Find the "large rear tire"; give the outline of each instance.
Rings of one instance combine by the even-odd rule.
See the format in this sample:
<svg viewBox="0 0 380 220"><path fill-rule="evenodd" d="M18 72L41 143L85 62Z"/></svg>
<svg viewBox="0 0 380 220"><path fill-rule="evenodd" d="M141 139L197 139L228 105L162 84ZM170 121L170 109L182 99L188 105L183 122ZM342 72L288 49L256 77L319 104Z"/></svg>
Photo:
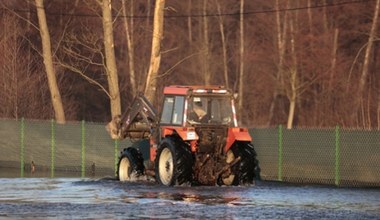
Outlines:
<svg viewBox="0 0 380 220"><path fill-rule="evenodd" d="M242 142L244 143L235 143L227 153L226 156L226 161L228 165L230 163L240 156L240 161L238 162L230 168L230 174L227 176L223 176L219 178L218 185L241 185L252 184L257 177L258 171L259 173L258 161L256 158L257 155L252 144Z"/></svg>
<svg viewBox="0 0 380 220"><path fill-rule="evenodd" d="M257 155L253 145L249 143L240 143L238 144L239 148L239 152L241 159L239 167L239 184L243 185L246 184L253 184L255 179L259 178L259 168L258 164Z"/></svg>
<svg viewBox="0 0 380 220"><path fill-rule="evenodd" d="M165 138L161 142L157 152L155 163L155 173L156 179L160 184L168 186L177 185L181 185L191 183L192 179L192 174L193 158L191 152L184 142L173 138Z"/></svg>
<svg viewBox="0 0 380 220"><path fill-rule="evenodd" d="M117 167L117 178L121 181L132 181L143 175L144 175L145 168L144 165L144 161L141 153L138 149L130 147L131 148L125 148L121 153Z"/></svg>
<svg viewBox="0 0 380 220"><path fill-rule="evenodd" d="M220 177L219 182L218 180L218 185L228 185L226 186L234 185L238 185L239 181L238 176L238 165L236 164L230 168L230 173L228 176L224 176ZM229 164L232 162L239 156L236 148L234 147L227 151L226 158L226 163Z"/></svg>

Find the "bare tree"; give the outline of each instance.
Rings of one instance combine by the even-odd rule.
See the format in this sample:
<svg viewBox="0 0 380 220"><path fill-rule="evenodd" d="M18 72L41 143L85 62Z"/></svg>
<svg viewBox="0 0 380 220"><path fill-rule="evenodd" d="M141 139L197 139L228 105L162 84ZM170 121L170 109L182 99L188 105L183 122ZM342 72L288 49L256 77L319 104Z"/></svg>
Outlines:
<svg viewBox="0 0 380 220"><path fill-rule="evenodd" d="M106 59L106 66L107 80L109 89L111 112L112 117L122 114L121 113L120 93L119 90L118 75L114 48L113 27L113 22L111 10L112 8L111 0L102 0L101 4L102 10L102 17L104 36L104 44Z"/></svg>
<svg viewBox="0 0 380 220"><path fill-rule="evenodd" d="M313 17L312 10L311 0L307 0L307 5L308 11L307 9L308 16L309 30L309 34L312 35L313 35L314 31ZM310 41L310 50L312 54L314 46L314 45L313 41Z"/></svg>
<svg viewBox="0 0 380 220"><path fill-rule="evenodd" d="M108 83L114 85L108 77L114 68L106 56L105 43L114 48L120 97L127 104L131 97L122 95L127 90L158 90L161 86L161 80L168 84L184 84L211 83L226 84L242 94L244 121L247 125L270 126L287 122L293 126L332 126L339 124L345 127L353 126L372 127L380 125L380 78L378 72L380 68L379 31L379 18L373 19L377 0L365 3L359 2L330 7L335 1L288 0L258 1L245 1L242 20L238 15L242 0L188 1L173 0L165 3L167 8L164 14L172 18L164 20L168 28L164 40L154 32L153 37L159 47L152 48L153 0L127 0L111 1L114 15L110 20L113 30L113 45L106 42L105 30L99 23L102 19L103 3L109 7L111 0L77 0L45 2L46 15L49 26L52 53L56 78L64 108L65 119L78 115L86 119L105 121L109 119L109 101L119 97ZM0 86L0 103L6 103L1 114L13 117L51 118L54 112L49 90L47 74L43 74L42 49L35 45L40 44L39 28L34 25L37 21L32 12L20 10L29 6L35 7L34 0L16 0L12 1L0 1L0 24L4 24L4 12L14 15L18 22L13 29L0 26L0 48L5 51L0 57ZM18 30L15 41L1 40ZM148 76L140 73L154 72L154 67L157 73L146 82ZM265 12L271 8L275 9L275 13ZM83 84L82 76L90 84ZM262 13L248 13L262 10ZM159 94L152 94L153 100ZM244 29L240 28L243 20ZM243 77L238 76L243 70ZM295 8L308 7L301 10Z"/></svg>
<svg viewBox="0 0 380 220"><path fill-rule="evenodd" d="M36 5L40 31L41 38L43 51L43 58L48 79L49 88L51 95L52 104L54 109L56 121L59 123L63 124L66 122L65 115L62 102L61 97L58 86L53 61L49 31L46 20L46 15L45 13L43 0L35 0Z"/></svg>
<svg viewBox="0 0 380 220"><path fill-rule="evenodd" d="M211 81L210 62L210 54L209 35L209 29L207 12L208 4L208 0L204 0L203 3L203 47L204 55L202 63L204 77L204 81L205 85L210 85Z"/></svg>
<svg viewBox="0 0 380 220"><path fill-rule="evenodd" d="M377 109L376 113L377 119L377 129L380 130L380 95L378 95L377 104Z"/></svg>
<svg viewBox="0 0 380 220"><path fill-rule="evenodd" d="M298 93L298 68L298 64L295 46L296 45L294 25L294 20L295 19L291 18L289 19L290 33L291 38L290 41L292 63L289 69L289 84L290 88L287 90L287 94L290 104L289 103L289 108L287 124L287 128L290 129L292 128L293 124L294 117L296 104Z"/></svg>
<svg viewBox="0 0 380 220"><path fill-rule="evenodd" d="M377 29L378 23L380 4L380 0L377 0L373 17L371 29L369 35L368 41L365 53L364 61L362 71L359 82L358 91L358 100L361 100L356 103L356 112L357 114L360 105L363 105L363 97L364 89L365 89L368 76L368 73L370 58L371 53L373 48L372 48ZM364 116L362 120L364 121Z"/></svg>
<svg viewBox="0 0 380 220"><path fill-rule="evenodd" d="M328 25L329 27L326 9L327 8L326 5L326 0L324 0L322 1L325 6L323 8L323 25L325 34L327 31L328 33Z"/></svg>
<svg viewBox="0 0 380 220"><path fill-rule="evenodd" d="M240 0L240 18L239 22L240 32L240 45L239 49L240 59L239 78L239 86L238 97L239 95L238 104L238 109L240 117L240 121L243 121L243 115L244 91L244 56L245 58L244 49L244 5L244 0Z"/></svg>
<svg viewBox="0 0 380 220"><path fill-rule="evenodd" d="M275 87L273 91L272 101L269 110L269 118L267 124L268 126L272 123L274 115L274 111L277 99L277 97L283 90L283 79L284 63L286 46L287 38L287 27L288 13L289 12L285 11L285 14L281 20L281 16L279 8L279 0L276 0L275 6L276 12L276 32L277 48L278 58L277 71L275 74ZM288 2L287 0L286 4L288 7ZM280 22L283 21L282 23Z"/></svg>
<svg viewBox="0 0 380 220"><path fill-rule="evenodd" d="M224 27L224 20L222 16L221 15L221 9L220 4L218 0L215 0L215 4L216 4L219 16L218 15L219 20L220 36L221 36L223 55L223 68L224 82L227 89L229 86L228 74L227 55L227 46Z"/></svg>
<svg viewBox="0 0 380 220"><path fill-rule="evenodd" d="M131 30L128 23L127 16L125 0L122 0L122 8L125 32L126 32L126 39L128 51L129 74L129 75L131 86L132 94L136 94L137 89L135 73L134 60L134 52L133 35L133 31L131 35ZM133 13L131 13L131 17L133 18ZM133 10L130 11L133 12ZM130 20L133 21L133 19Z"/></svg>
<svg viewBox="0 0 380 220"><path fill-rule="evenodd" d="M192 30L192 18L191 14L192 4L192 0L188 0L188 25L187 23L188 31L188 40L190 45L191 45L193 40L192 33L193 35Z"/></svg>
<svg viewBox="0 0 380 220"><path fill-rule="evenodd" d="M149 69L146 82L145 90L145 94L148 100L152 102L155 100L155 95L157 88L157 82L158 70L160 65L161 57L161 41L163 37L164 14L165 0L156 0L154 14L154 23L152 41L152 49Z"/></svg>
<svg viewBox="0 0 380 220"><path fill-rule="evenodd" d="M339 29L337 28L336 27L334 31L333 44L331 58L331 68L329 84L328 89L330 91L332 91L333 81L333 77L336 73L337 59L338 41L339 33Z"/></svg>
<svg viewBox="0 0 380 220"><path fill-rule="evenodd" d="M10 118L15 117L17 120L19 113L19 91L19 82L18 77L20 68L24 66L24 62L20 62L19 58L22 57L22 44L19 39L22 34L22 28L19 21L14 16L4 13L0 17L0 26L3 31L0 34L0 47L2 51L0 58L0 79L1 77L0 86L0 103L2 103L0 106L0 117L6 117Z"/></svg>

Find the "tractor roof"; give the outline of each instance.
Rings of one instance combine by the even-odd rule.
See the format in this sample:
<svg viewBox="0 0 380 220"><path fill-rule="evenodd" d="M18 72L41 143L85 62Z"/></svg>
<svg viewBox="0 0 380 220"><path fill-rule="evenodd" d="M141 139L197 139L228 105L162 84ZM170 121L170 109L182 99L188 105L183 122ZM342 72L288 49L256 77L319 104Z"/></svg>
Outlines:
<svg viewBox="0 0 380 220"><path fill-rule="evenodd" d="M173 86L168 86L164 88L164 94L182 95L186 95L190 93L190 92L199 93L227 93L230 91L226 89L225 90L224 86L209 85L210 86L200 85L191 85L187 86L171 85Z"/></svg>

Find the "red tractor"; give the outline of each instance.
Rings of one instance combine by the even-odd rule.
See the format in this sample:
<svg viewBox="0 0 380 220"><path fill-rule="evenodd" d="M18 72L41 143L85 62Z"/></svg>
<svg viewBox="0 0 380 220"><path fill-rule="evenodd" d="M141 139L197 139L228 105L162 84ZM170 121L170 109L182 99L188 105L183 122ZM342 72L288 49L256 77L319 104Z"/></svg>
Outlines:
<svg viewBox="0 0 380 220"><path fill-rule="evenodd" d="M252 139L247 129L238 127L232 91L219 86L169 86L164 88L164 97L160 119L150 103L142 94L138 94L128 110L120 117L116 117L107 125L107 129L113 139L135 138L150 139L150 161L144 165L144 158L138 149L130 147L124 149L121 153L118 165L117 176L120 181L129 181L141 175L147 175L154 176L158 183L169 186L187 184L216 185L229 185L252 184L259 174L259 169L254 148L251 143Z"/></svg>

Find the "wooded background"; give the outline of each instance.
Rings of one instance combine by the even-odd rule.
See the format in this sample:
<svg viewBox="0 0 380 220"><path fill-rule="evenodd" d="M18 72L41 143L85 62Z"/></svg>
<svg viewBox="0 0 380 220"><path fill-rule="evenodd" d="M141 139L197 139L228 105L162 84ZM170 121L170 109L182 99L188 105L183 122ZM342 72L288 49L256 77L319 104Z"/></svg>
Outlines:
<svg viewBox="0 0 380 220"><path fill-rule="evenodd" d="M156 106L160 103L163 87L169 85L215 84L224 85L239 94L237 103L240 110L240 121L247 127L264 127L284 124L289 127L331 127L335 126L380 129L380 43L379 0L249 0L156 0L72 0L5 0L0 2L0 118L17 118L46 119L57 118L57 111L53 104L55 98L61 98L64 112L63 120L82 120L107 123L118 110L111 110L111 101L120 97L121 112L128 107L137 91L144 91L153 55L160 55L160 63L156 78L157 88L146 87L155 93L153 98ZM159 1L163 6L163 34L160 38L160 49L152 50L154 9ZM47 72L46 51L51 51L52 65L59 93L54 96ZM47 33L50 38L50 49L42 46ZM111 64L107 54L114 54L115 64ZM48 30L43 29L43 13L44 12ZM111 73L116 73L117 82L110 80ZM111 87L118 85L119 93L114 94Z"/></svg>

